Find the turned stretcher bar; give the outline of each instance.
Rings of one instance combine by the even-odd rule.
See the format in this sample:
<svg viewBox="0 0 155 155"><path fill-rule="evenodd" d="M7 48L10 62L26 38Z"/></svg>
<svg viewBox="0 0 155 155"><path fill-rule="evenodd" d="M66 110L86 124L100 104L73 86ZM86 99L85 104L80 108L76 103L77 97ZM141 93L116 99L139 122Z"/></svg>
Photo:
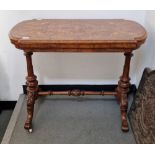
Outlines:
<svg viewBox="0 0 155 155"><path fill-rule="evenodd" d="M110 92L106 91L108 92L102 91L90 91L76 90L70 90L66 91L39 91L38 94L39 96L54 95L64 95L73 96L77 96L92 95L103 95L101 96L108 95L117 95L117 92Z"/></svg>

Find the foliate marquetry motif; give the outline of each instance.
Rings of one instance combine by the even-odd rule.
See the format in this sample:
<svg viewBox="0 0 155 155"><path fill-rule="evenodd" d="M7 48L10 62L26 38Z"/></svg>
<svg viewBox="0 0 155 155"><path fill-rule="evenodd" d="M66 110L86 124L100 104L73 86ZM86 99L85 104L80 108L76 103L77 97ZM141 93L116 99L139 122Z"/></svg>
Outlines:
<svg viewBox="0 0 155 155"><path fill-rule="evenodd" d="M155 71L151 71L150 69L146 68L143 73L142 78L133 102L131 109L129 113L131 125L136 139L137 143L155 143Z"/></svg>

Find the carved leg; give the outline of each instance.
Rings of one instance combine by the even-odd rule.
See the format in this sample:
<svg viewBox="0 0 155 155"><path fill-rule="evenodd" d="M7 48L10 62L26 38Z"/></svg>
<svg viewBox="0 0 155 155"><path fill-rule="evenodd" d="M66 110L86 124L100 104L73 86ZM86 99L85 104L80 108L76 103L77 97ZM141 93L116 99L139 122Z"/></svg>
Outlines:
<svg viewBox="0 0 155 155"><path fill-rule="evenodd" d="M127 113L128 103L128 99L127 97L129 89L130 84L129 80L130 82L129 74L130 66L130 62L132 55L132 53L130 52L128 53L123 54L125 55L125 62L123 70L123 73L119 80L117 90L116 88L117 93L116 98L117 98L119 103L120 103L121 118L122 124L122 131L128 131L129 129L127 119Z"/></svg>
<svg viewBox="0 0 155 155"><path fill-rule="evenodd" d="M33 114L35 99L37 99L38 91L38 83L37 78L34 74L33 70L32 59L31 57L33 53L31 52L25 52L24 55L25 53L27 64L27 72L28 74L26 78L27 92L27 113L28 113L26 121L24 127L26 129L30 131L28 132L32 132L32 122Z"/></svg>

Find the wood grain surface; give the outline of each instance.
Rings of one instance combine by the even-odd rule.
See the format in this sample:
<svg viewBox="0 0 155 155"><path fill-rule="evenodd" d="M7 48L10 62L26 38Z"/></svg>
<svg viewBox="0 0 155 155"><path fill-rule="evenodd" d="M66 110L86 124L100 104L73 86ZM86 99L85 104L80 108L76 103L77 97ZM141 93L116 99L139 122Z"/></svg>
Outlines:
<svg viewBox="0 0 155 155"><path fill-rule="evenodd" d="M10 32L9 36L12 42L17 48L27 50L25 49L30 49L34 51L40 51L44 50L55 51L67 51L80 52L83 48L87 53L87 51L101 52L105 50L110 51L115 50L113 51L118 51L122 52L125 49L135 49L139 47L145 40L147 35L145 29L139 24L133 21L126 20L120 19L43 19L39 20L39 19L30 20L24 21L16 25Z"/></svg>

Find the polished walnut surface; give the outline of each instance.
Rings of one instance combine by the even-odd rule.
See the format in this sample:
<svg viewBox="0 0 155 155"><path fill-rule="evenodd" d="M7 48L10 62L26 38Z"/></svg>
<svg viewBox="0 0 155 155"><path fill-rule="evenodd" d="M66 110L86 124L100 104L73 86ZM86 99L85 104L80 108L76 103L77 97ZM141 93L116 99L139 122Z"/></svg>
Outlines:
<svg viewBox="0 0 155 155"><path fill-rule="evenodd" d="M39 20L36 19L24 21L16 25L10 32L9 36L12 42L17 48L25 50L42 51L42 50L57 51L80 51L85 50L83 51L101 52L105 50L110 51L112 50L117 51L124 52L124 50L131 50L136 49L145 41L146 37L146 32L144 28L139 24L133 21L126 20L120 19L45 19Z"/></svg>

